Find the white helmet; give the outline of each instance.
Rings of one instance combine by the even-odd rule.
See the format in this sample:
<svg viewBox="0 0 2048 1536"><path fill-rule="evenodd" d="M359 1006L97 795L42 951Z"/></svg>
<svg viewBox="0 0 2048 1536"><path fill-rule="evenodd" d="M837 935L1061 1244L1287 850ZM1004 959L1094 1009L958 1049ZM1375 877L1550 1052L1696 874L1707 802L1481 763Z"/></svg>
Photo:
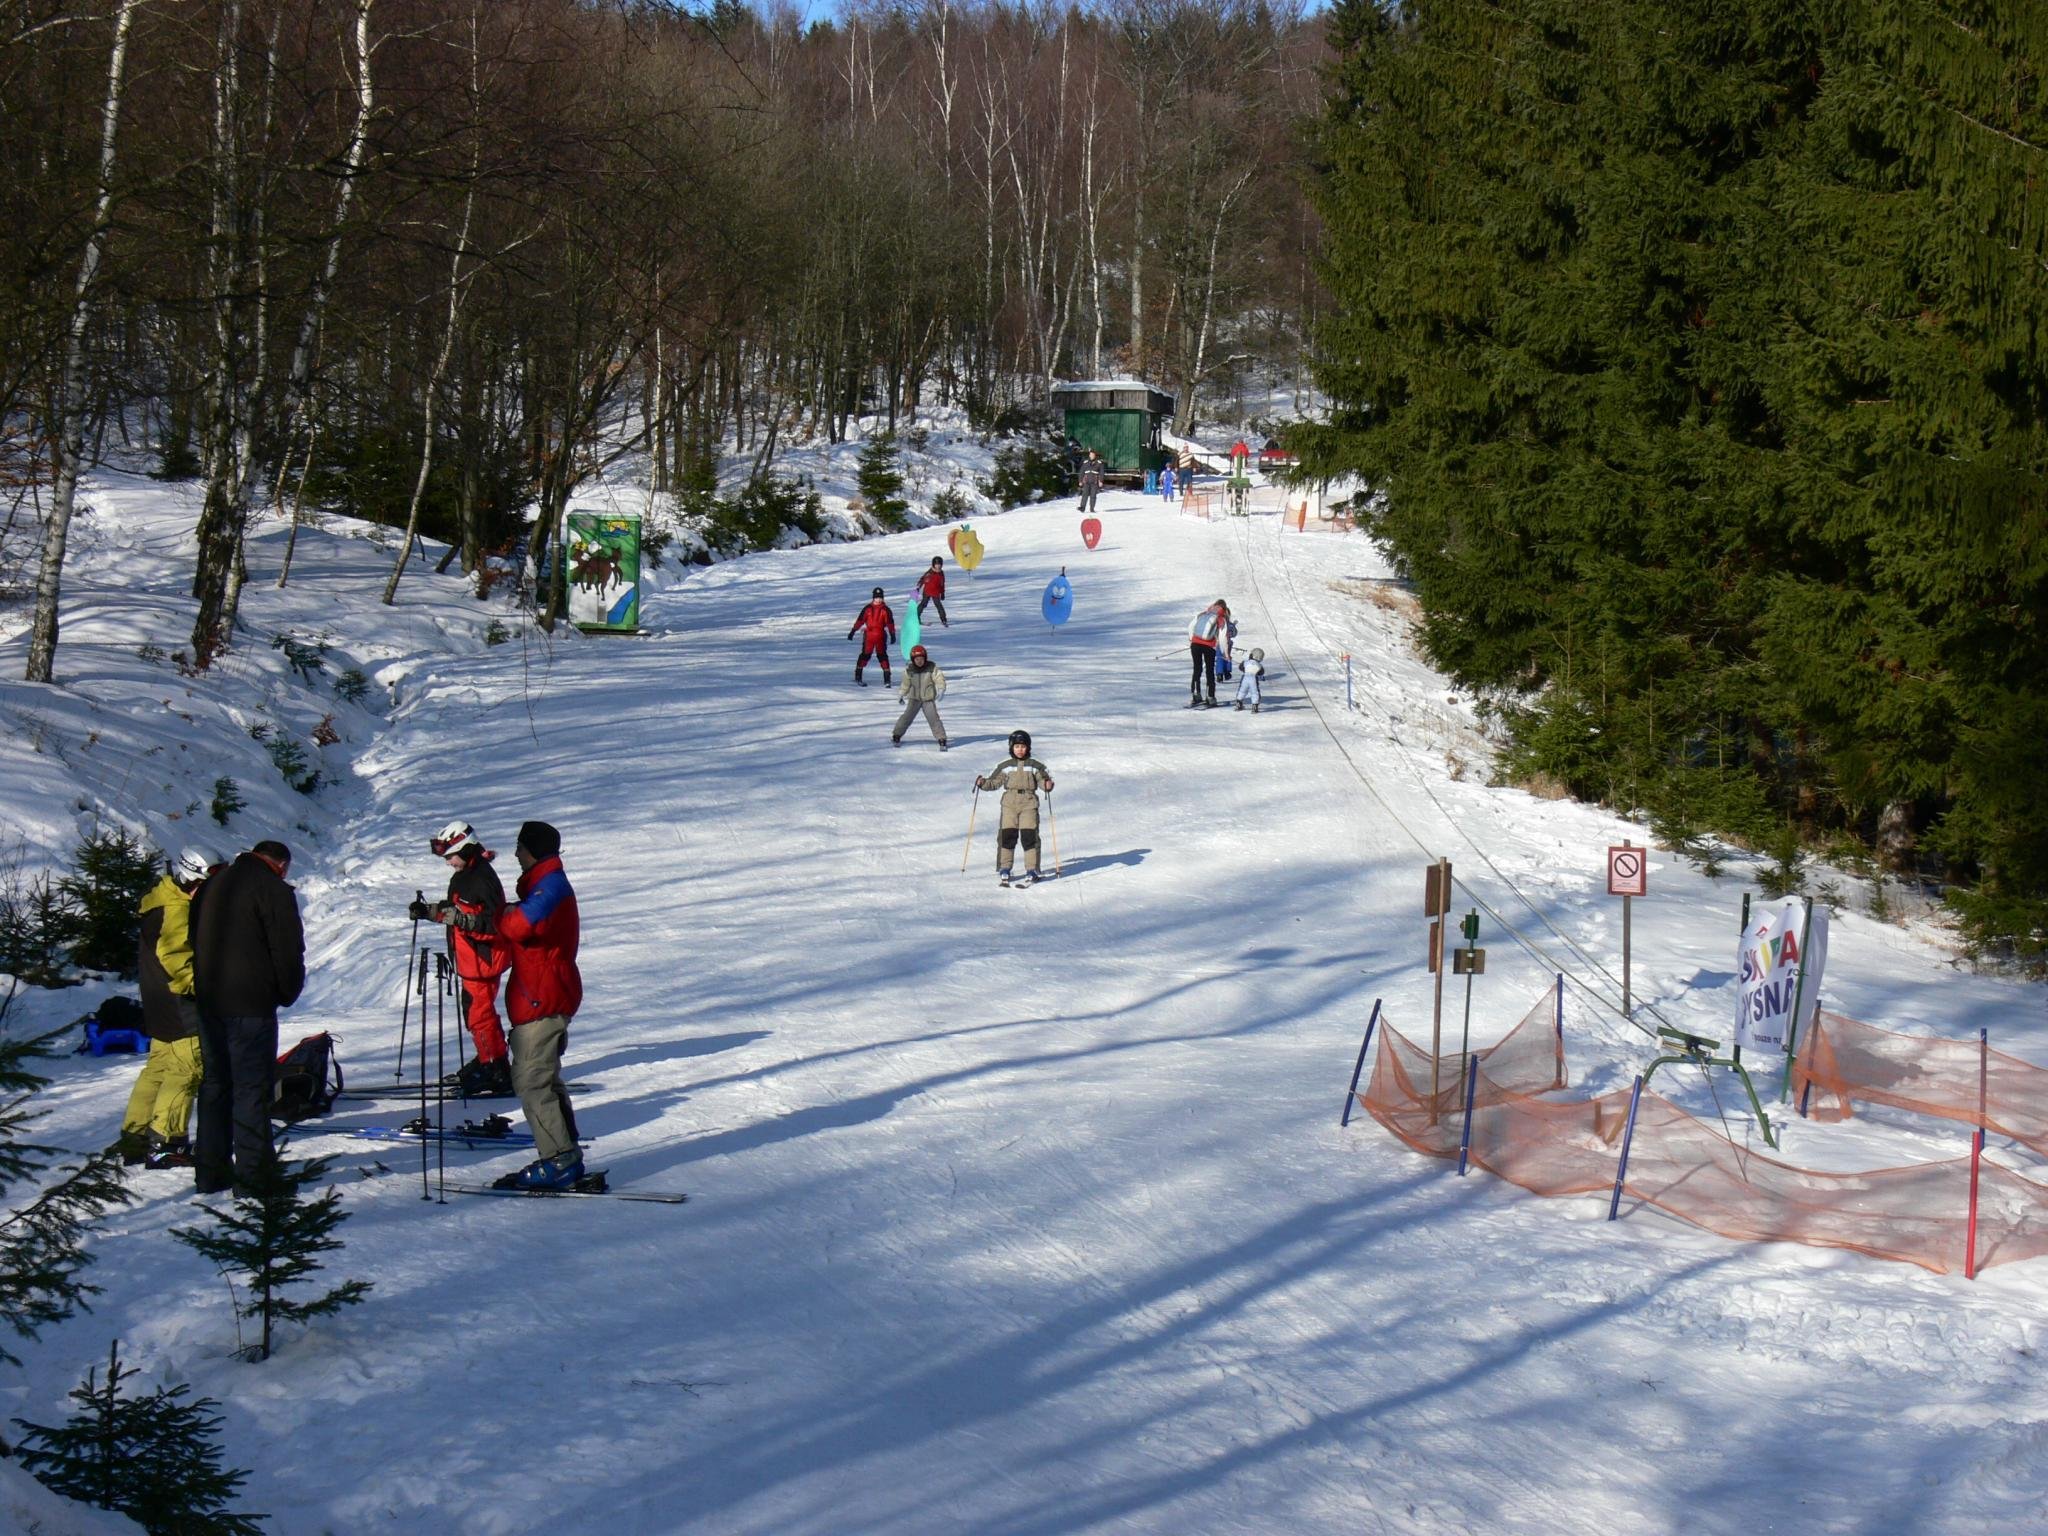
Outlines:
<svg viewBox="0 0 2048 1536"><path fill-rule="evenodd" d="M453 820L445 825L437 835L430 839L430 847L437 857L445 857L480 845L470 825L460 820Z"/></svg>
<svg viewBox="0 0 2048 1536"><path fill-rule="evenodd" d="M179 884L195 884L206 879L212 870L223 862L209 850L196 846L187 846L180 851L173 863L171 871L173 877Z"/></svg>

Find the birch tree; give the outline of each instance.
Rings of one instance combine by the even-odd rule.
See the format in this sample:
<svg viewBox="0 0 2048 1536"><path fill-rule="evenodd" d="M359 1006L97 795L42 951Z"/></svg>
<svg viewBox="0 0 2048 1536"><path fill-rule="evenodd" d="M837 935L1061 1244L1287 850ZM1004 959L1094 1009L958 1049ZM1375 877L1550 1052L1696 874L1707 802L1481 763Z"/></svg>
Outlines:
<svg viewBox="0 0 2048 1536"><path fill-rule="evenodd" d="M25 676L28 682L51 683L58 637L61 577L83 453L86 397L86 335L113 206L117 135L130 34L139 0L118 0L101 123L99 166L94 215L79 262L57 397L55 487L40 553L33 620Z"/></svg>

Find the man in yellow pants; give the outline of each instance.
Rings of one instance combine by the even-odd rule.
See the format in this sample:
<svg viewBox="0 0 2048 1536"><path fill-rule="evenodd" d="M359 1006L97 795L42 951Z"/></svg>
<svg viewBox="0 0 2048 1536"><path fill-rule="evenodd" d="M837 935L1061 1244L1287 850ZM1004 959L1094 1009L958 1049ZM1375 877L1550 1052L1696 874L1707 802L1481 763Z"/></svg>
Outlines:
<svg viewBox="0 0 2048 1536"><path fill-rule="evenodd" d="M164 1168L193 1166L187 1130L202 1074L190 928L191 898L220 862L207 850L188 846L142 901L138 963L145 1027L152 1044L123 1116L120 1141L124 1164Z"/></svg>

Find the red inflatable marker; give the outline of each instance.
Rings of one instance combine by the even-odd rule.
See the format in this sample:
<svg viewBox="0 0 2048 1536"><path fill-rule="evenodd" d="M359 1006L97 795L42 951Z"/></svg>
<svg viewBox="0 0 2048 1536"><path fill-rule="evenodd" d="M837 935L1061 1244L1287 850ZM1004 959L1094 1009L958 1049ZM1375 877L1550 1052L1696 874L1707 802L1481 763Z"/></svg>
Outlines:
<svg viewBox="0 0 2048 1536"><path fill-rule="evenodd" d="M949 553L953 554L957 557L957 542L959 531L957 528L949 531L948 538Z"/></svg>
<svg viewBox="0 0 2048 1536"><path fill-rule="evenodd" d="M1092 551L1096 547L1101 535L1102 527L1100 520L1093 516L1082 519L1080 527L1081 534L1085 547Z"/></svg>

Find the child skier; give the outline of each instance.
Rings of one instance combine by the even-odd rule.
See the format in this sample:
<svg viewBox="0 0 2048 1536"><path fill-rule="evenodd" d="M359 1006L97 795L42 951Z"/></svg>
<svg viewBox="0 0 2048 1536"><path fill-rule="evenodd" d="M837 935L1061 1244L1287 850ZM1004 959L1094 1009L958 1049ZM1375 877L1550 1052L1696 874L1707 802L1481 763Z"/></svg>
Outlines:
<svg viewBox="0 0 2048 1536"><path fill-rule="evenodd" d="M905 703L891 734L892 745L901 746L904 732L921 709L942 752L948 748L948 742L936 704L944 694L946 682L943 672L930 660L926 647L920 644L912 647L900 693Z"/></svg>
<svg viewBox="0 0 2048 1536"><path fill-rule="evenodd" d="M1010 886L1014 850L1020 841L1025 851L1026 870L1022 883L1026 885L1041 877L1038 829L1038 794L1041 789L1049 796L1054 786L1048 768L1031 755L1030 733L1020 729L1010 733L1008 758L989 773L975 779L977 790L1002 789L997 851L997 865L1000 885Z"/></svg>
<svg viewBox="0 0 2048 1536"><path fill-rule="evenodd" d="M1238 631L1238 623L1233 619L1226 619L1217 659L1217 677L1219 681L1228 681L1232 675L1234 664L1234 641Z"/></svg>
<svg viewBox="0 0 2048 1536"><path fill-rule="evenodd" d="M850 641L858 635L862 638L862 649L854 673L856 683L865 687L864 667L872 656L880 661L885 687L892 681L887 645L897 640L897 632L892 612L884 599L884 589L878 586L873 589L871 600L861 611L846 638Z"/></svg>
<svg viewBox="0 0 2048 1536"><path fill-rule="evenodd" d="M1250 651L1247 660L1239 667L1240 677L1237 692L1236 709L1242 712L1248 699L1255 714L1259 712L1261 700L1261 682L1263 671L1263 649L1255 647Z"/></svg>
<svg viewBox="0 0 2048 1536"><path fill-rule="evenodd" d="M927 602L935 605L943 628L949 626L944 603L945 587L945 577L942 557L935 556L917 583L918 600L916 607L917 615L921 622Z"/></svg>

